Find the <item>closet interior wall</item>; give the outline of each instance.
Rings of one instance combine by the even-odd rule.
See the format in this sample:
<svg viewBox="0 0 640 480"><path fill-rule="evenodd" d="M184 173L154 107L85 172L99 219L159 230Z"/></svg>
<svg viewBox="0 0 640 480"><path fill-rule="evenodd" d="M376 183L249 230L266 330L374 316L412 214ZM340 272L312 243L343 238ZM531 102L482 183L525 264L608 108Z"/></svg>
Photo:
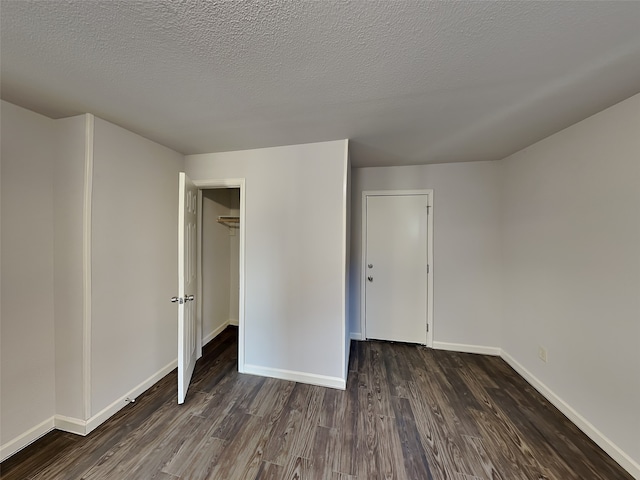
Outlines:
<svg viewBox="0 0 640 480"><path fill-rule="evenodd" d="M218 223L218 216L239 216L240 190L233 188L203 190L202 219L202 319L203 345L207 343L229 324L237 325L239 314L239 225L230 223Z"/></svg>

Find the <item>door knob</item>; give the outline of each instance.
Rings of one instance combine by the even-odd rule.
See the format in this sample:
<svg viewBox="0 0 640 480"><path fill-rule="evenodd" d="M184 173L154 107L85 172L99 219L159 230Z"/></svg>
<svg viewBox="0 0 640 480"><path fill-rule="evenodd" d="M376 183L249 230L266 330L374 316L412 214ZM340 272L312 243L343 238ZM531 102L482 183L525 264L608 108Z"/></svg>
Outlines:
<svg viewBox="0 0 640 480"><path fill-rule="evenodd" d="M180 297L172 297L171 300L172 303L176 303L183 304L184 302L182 298Z"/></svg>
<svg viewBox="0 0 640 480"><path fill-rule="evenodd" d="M369 263L368 266L369 269L373 268L373 264Z"/></svg>
<svg viewBox="0 0 640 480"><path fill-rule="evenodd" d="M372 282L373 281L373 277L372 276L368 276L367 278L369 282Z"/></svg>
<svg viewBox="0 0 640 480"><path fill-rule="evenodd" d="M193 301L194 299L194 295L186 295L185 298L185 302L188 301Z"/></svg>

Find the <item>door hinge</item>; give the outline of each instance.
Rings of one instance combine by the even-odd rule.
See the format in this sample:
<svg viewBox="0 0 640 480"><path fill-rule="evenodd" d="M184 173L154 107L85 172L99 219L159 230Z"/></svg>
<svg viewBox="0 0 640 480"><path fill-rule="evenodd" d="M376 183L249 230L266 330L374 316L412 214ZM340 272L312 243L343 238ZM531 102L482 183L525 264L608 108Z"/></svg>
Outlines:
<svg viewBox="0 0 640 480"><path fill-rule="evenodd" d="M427 324L426 327L426 331L429 332L429 324Z"/></svg>
<svg viewBox="0 0 640 480"><path fill-rule="evenodd" d="M427 265L427 272L429 275L430 271L430 265Z"/></svg>
<svg viewBox="0 0 640 480"><path fill-rule="evenodd" d="M426 206L427 211L427 215L431 214L430 213L430 210L431 206L429 205Z"/></svg>

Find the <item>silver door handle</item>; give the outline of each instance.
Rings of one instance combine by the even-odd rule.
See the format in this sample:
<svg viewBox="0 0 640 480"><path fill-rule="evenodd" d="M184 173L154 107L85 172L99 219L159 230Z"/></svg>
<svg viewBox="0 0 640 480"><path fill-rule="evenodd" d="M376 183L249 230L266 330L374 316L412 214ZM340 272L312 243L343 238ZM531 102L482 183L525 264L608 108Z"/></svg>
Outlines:
<svg viewBox="0 0 640 480"><path fill-rule="evenodd" d="M186 295L185 298L185 302L188 301L193 301L194 299L194 295Z"/></svg>
<svg viewBox="0 0 640 480"><path fill-rule="evenodd" d="M373 277L372 276L368 276L367 278L369 282L372 282L373 281Z"/></svg>
<svg viewBox="0 0 640 480"><path fill-rule="evenodd" d="M172 303L184 304L184 300L180 297L172 297L171 300Z"/></svg>

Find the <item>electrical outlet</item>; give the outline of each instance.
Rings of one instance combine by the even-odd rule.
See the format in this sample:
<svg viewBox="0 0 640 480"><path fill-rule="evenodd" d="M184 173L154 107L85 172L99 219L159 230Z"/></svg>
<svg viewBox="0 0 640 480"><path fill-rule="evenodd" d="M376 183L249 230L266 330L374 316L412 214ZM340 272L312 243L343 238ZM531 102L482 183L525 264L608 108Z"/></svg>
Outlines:
<svg viewBox="0 0 640 480"><path fill-rule="evenodd" d="M547 349L541 346L539 346L538 351L538 355L540 359L541 360L546 363L547 363Z"/></svg>

